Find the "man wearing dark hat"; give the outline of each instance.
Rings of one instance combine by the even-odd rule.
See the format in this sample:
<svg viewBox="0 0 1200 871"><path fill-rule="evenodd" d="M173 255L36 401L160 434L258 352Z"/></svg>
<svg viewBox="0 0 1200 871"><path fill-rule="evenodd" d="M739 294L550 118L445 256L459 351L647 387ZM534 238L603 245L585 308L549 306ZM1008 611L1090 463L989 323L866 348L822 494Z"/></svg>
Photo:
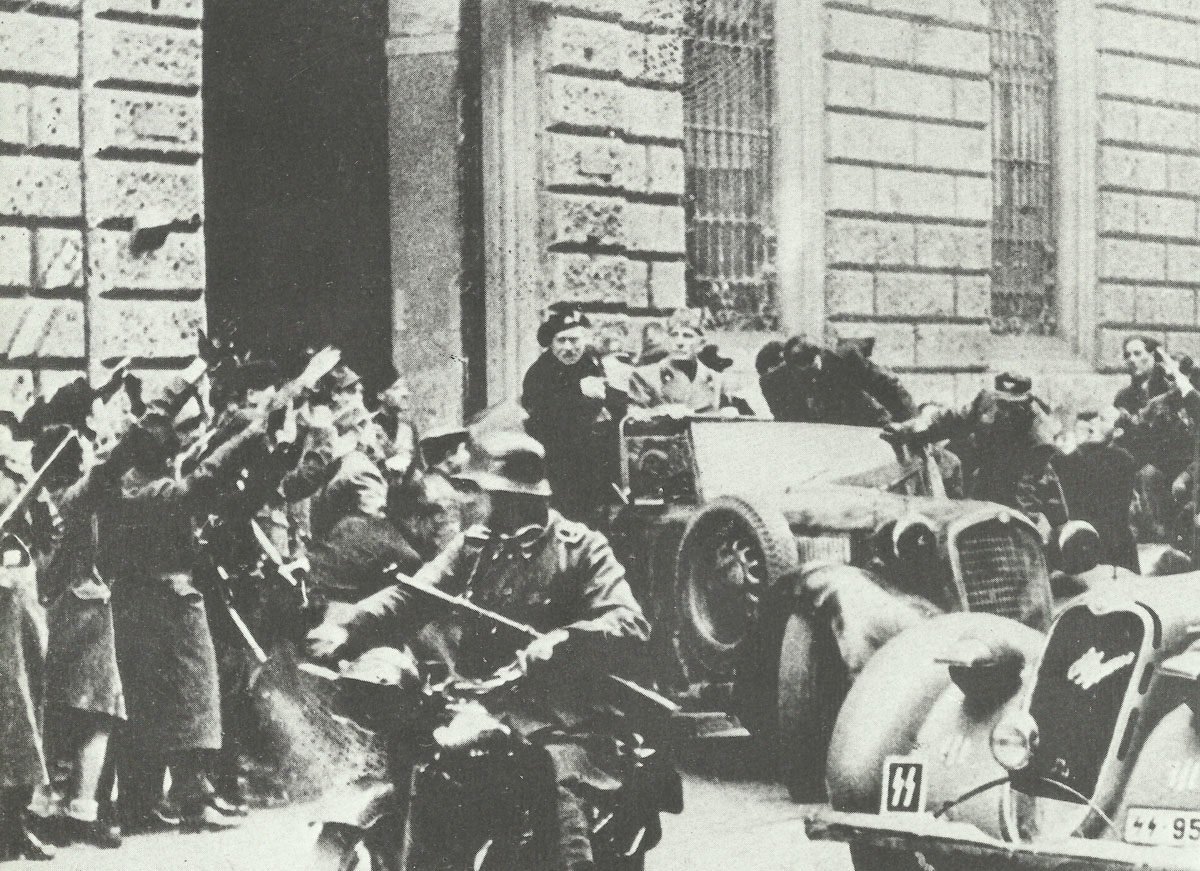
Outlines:
<svg viewBox="0 0 1200 871"><path fill-rule="evenodd" d="M573 309L558 309L538 329L537 338L544 351L528 370L523 381L522 403L527 412L526 431L545 446L548 479L553 487L555 506L566 515L575 518L587 518L606 501L614 475L614 465L605 461L603 423L620 417L621 396L606 385L603 368L590 347L591 324L587 316Z"/></svg>
<svg viewBox="0 0 1200 871"><path fill-rule="evenodd" d="M458 478L478 488L490 503L486 524L472 527L414 577L416 581L468 599L546 634L526 645L458 614L448 616L462 635L449 650L458 673L481 678L516 659L525 665L537 689L515 696L505 717L527 735L553 734L545 746L554 762L559 783L559 869L592 869L588 824L578 792L582 788L613 789L605 742L596 741L590 717L597 704L595 675L622 671L648 638L649 628L605 536L567 519L549 506L550 486L545 477L544 452L534 440L520 433L494 432L482 436L472 450L472 462ZM308 636L313 654L329 658L390 636L409 642L423 625L444 613L435 612L397 584L360 603L342 625L323 625Z"/></svg>
<svg viewBox="0 0 1200 871"><path fill-rule="evenodd" d="M912 444L928 444L948 438L965 437L970 440L977 465L968 489L970 498L993 501L1020 510L1041 527L1045 535L1067 522L1067 512L1059 480L1050 461L1056 452L1048 409L1043 401L1031 394L1031 381L1026 377L1003 372L995 378L994 389L982 389L971 404L960 410L932 409L920 417L885 427L885 436L891 441Z"/></svg>
<svg viewBox="0 0 1200 871"><path fill-rule="evenodd" d="M785 343L769 342L759 353L756 363L761 390L776 420L866 426L877 426L907 420L915 415L913 399L894 374L868 360L857 345L847 343L835 350L821 347L797 335Z"/></svg>

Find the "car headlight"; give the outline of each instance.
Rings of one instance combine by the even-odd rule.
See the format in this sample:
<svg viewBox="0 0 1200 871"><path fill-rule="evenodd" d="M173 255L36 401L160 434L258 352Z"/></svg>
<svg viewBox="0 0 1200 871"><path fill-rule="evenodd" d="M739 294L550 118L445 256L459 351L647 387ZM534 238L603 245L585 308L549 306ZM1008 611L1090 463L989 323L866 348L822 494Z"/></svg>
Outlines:
<svg viewBox="0 0 1200 871"><path fill-rule="evenodd" d="M993 729L990 738L991 752L998 763L1008 771L1018 771L1024 769L1029 763L1039 743L1039 731L1037 723L1028 712L1022 711L1004 715Z"/></svg>

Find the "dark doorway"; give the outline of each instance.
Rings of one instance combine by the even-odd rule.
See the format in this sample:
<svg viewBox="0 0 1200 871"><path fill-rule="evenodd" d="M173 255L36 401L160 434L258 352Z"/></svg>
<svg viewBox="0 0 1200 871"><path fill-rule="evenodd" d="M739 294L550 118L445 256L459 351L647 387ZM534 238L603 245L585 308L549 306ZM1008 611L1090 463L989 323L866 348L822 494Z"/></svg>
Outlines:
<svg viewBox="0 0 1200 871"><path fill-rule="evenodd" d="M342 349L347 360L371 382L383 378L391 361L386 55L387 0L290 0L286 3L239 0L207 0L205 15L204 102L209 326L215 334L234 324L241 345L286 361L308 348L333 343Z"/></svg>

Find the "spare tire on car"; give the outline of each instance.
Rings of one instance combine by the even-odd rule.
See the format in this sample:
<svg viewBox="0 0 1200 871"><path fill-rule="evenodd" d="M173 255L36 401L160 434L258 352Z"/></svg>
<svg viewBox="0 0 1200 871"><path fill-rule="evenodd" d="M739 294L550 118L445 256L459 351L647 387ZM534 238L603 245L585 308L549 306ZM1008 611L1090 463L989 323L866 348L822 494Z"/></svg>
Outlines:
<svg viewBox="0 0 1200 871"><path fill-rule="evenodd" d="M703 506L690 521L680 543L675 570L677 651L691 682L734 680L739 649L759 619L761 602L782 576L797 568L798 556L795 539L783 513L739 497L722 496Z"/></svg>

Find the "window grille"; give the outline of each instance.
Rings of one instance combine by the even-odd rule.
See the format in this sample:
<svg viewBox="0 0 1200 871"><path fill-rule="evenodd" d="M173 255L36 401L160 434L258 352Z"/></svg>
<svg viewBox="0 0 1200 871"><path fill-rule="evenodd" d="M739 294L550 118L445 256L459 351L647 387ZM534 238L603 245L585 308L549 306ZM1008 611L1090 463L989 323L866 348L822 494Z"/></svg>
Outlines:
<svg viewBox="0 0 1200 871"><path fill-rule="evenodd" d="M994 205L993 215L991 316L993 332L1053 334L1057 327L1051 127L1054 71L1052 26L1053 4L1044 0L992 0L993 187Z"/></svg>
<svg viewBox="0 0 1200 871"><path fill-rule="evenodd" d="M689 0L684 50L684 135L689 305L707 307L721 326L749 329L774 329L778 322L774 265L773 174L774 46L771 0Z"/></svg>

